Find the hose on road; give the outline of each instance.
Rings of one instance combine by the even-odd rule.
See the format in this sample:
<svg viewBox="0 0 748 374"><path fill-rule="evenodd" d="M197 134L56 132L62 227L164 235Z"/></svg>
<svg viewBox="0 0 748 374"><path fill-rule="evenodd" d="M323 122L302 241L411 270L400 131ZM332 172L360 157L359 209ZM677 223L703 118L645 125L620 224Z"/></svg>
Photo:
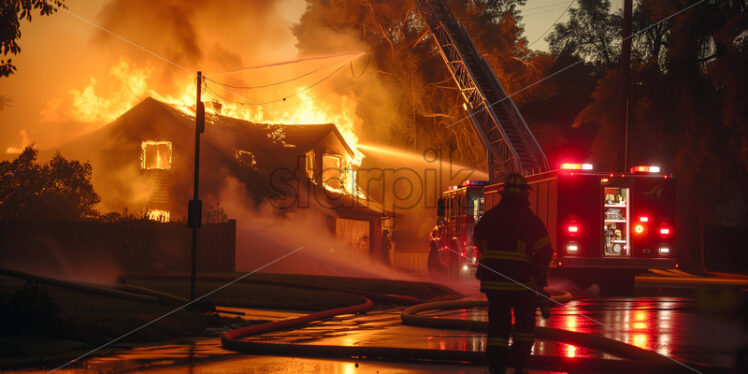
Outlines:
<svg viewBox="0 0 748 374"><path fill-rule="evenodd" d="M481 352L388 347L337 346L304 344L273 343L242 340L242 338L267 332L303 326L308 323L339 315L365 312L373 308L374 304L371 299L361 294L371 295L371 293L345 289L346 292L364 297L364 303L326 310L295 318L249 326L229 331L221 336L222 345L227 349L243 353L288 356L367 359L397 361L415 361L441 363L485 364L485 354ZM543 340L550 340L588 348L624 358L624 360L616 360L589 358L569 358L553 356L532 356L529 368L539 370L551 370L609 372L658 371L663 373L679 372L684 369L662 355L614 340L588 334L544 327L536 327L536 338ZM141 301L175 304L183 303L185 299L162 292L127 284L118 285L117 289L66 281L0 268L0 274L26 280L33 280L63 288ZM401 316L404 324L443 329L452 329L485 332L488 324L482 321L460 320L421 316L417 313L432 310L458 309L488 306L486 300L441 301L415 305L405 310ZM374 295L378 299L412 305L417 299L403 295ZM331 289L325 287L289 282L261 280L257 282L311 289ZM704 373L723 372L720 369L700 364L688 364ZM571 296L567 293L551 291L552 297L561 303L570 300ZM225 280L231 277L201 277L200 280ZM165 277L161 275L154 278L182 279L181 275ZM341 292L341 287L333 289Z"/></svg>
<svg viewBox="0 0 748 374"><path fill-rule="evenodd" d="M535 326L535 339L554 341L569 344L607 353L626 359L652 362L673 363L670 359L655 352L643 349L615 340L594 335L547 327ZM488 322L484 321L443 318L436 318L418 315L418 313L426 311L473 308L489 306L487 300L462 300L458 301L439 302L423 304L408 308L400 315L404 324L416 326L442 329L474 331L479 332L486 332L488 328Z"/></svg>
<svg viewBox="0 0 748 374"><path fill-rule="evenodd" d="M304 324L343 313L364 312L372 307L368 302L360 305L316 313L312 315L282 321L265 323L229 331L221 337L224 348L235 351L249 354L311 357L320 358L338 358L398 361L415 361L427 363L445 363L486 364L485 353L481 352L390 347L352 346L337 346L310 344L276 343L242 340L242 338L261 333L294 327L300 327ZM555 356L532 356L529 367L538 370L556 370L590 372L614 372L627 373L636 371L669 373L681 371L685 368L662 355L611 339L593 335L545 327L536 327L536 335L537 339L550 340L580 346L607 353L623 358L618 360L591 358L570 358ZM457 309L488 306L486 300L458 301L445 301L421 304L406 309L401 315L404 324L443 329L453 329L486 332L488 323L481 321L459 320L418 316L419 312L438 309ZM571 294L561 291L551 291L552 299L563 303L571 300ZM703 373L722 371L705 365L688 364Z"/></svg>

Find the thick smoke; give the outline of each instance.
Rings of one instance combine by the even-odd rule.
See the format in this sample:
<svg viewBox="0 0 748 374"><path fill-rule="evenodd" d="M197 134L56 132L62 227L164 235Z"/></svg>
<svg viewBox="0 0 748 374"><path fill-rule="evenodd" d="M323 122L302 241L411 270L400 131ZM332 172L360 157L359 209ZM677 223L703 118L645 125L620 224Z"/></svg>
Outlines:
<svg viewBox="0 0 748 374"><path fill-rule="evenodd" d="M250 1L176 1L114 0L109 2L83 1L70 4L70 11L97 24L127 40L120 39L64 12L23 25L23 53L13 60L19 65L19 72L0 82L0 90L4 104L0 111L2 150L18 151L19 145L31 143L42 149L54 148L105 125L147 96L182 98L191 84L189 95L194 96L194 75L181 69L213 73L296 58L298 54L290 28L304 10L304 0ZM293 76L295 67L287 67L223 77L229 84L266 84ZM286 86L240 93L250 101L259 101L268 96L276 98L295 90L295 86ZM28 139L19 135L23 129ZM13 157L5 152L4 158ZM222 96L232 96L225 91ZM235 95L231 100L241 100ZM149 50L151 54L136 46Z"/></svg>
<svg viewBox="0 0 748 374"><path fill-rule="evenodd" d="M237 242L236 265L237 271L250 272L262 267L263 272L297 273L308 274L401 279L410 277L369 259L368 253L351 247L330 233L326 224L330 211L314 204L314 198L310 208L280 211L268 203L263 203L258 206L253 205L244 184L232 177L227 177L223 189L217 198L223 206L228 216L237 220ZM281 259L280 258L301 247L298 252Z"/></svg>

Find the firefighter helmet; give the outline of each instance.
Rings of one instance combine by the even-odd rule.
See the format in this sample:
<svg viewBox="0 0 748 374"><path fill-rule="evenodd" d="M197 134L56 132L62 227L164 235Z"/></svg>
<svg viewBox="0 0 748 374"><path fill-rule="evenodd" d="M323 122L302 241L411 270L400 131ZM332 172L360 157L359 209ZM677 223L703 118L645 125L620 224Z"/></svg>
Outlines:
<svg viewBox="0 0 748 374"><path fill-rule="evenodd" d="M512 173L505 178L503 188L500 192L504 195L513 195L526 196L528 191L532 188L528 184L526 179L521 175L516 173Z"/></svg>

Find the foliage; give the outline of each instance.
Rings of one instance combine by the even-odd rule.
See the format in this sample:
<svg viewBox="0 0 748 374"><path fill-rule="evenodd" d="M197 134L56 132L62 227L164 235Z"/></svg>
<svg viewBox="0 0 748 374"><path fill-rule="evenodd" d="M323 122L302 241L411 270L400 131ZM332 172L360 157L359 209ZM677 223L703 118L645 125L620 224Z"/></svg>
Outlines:
<svg viewBox="0 0 748 374"><path fill-rule="evenodd" d="M634 37L632 56L632 79L629 130L629 165L658 164L678 178L678 211L683 221L700 214L710 223L727 227L744 227L748 221L748 191L744 188L748 180L748 110L743 103L747 93L748 65L748 2L728 0L704 2L659 24L654 24L691 4L680 0L640 0L634 9L632 30L645 30ZM623 111L619 73L615 64L608 65L596 50L571 48L578 57L596 63L598 81L590 102L577 116L574 124L582 128L595 129L597 133L590 154L598 169L623 169ZM570 22L556 28L565 32L552 34L551 43L562 41L565 34L586 33L595 29L596 25ZM562 46L553 46L555 53L565 50ZM608 13L602 19L618 16Z"/></svg>
<svg viewBox="0 0 748 374"><path fill-rule="evenodd" d="M48 164L40 164L36 162L38 151L29 145L15 160L0 162L0 219L11 220L67 221L95 217L96 213L94 207L100 200L91 183L92 168L90 164L67 160L57 153Z"/></svg>
<svg viewBox="0 0 748 374"><path fill-rule="evenodd" d="M547 38L552 54L557 56L565 52L571 52L590 62L602 69L612 67L618 62L619 50L617 44L620 40L621 20L620 15L610 13L610 0L580 0L578 7L569 8L569 21L565 23L559 23L555 25L553 30Z"/></svg>
<svg viewBox="0 0 748 374"><path fill-rule="evenodd" d="M355 85L342 94L354 96L358 99L357 115L365 122L357 131L365 142L382 143L420 151L430 148L456 151L456 161L482 166L484 152L466 119L461 96L441 58L414 1L376 0L307 0L307 9L294 29L301 52L308 55L355 50L367 51L375 70L374 75L366 84ZM546 54L536 53L528 49L517 9L525 0L453 0L448 3L458 21L462 22L482 55L493 69L507 92L512 93L543 77L553 63L553 58ZM513 98L518 102L528 101L538 96L550 96L553 92L553 85L538 85L522 92Z"/></svg>
<svg viewBox="0 0 748 374"><path fill-rule="evenodd" d="M8 54L17 55L21 50L20 46L17 41L21 38L20 23L24 19L30 22L32 18L32 10L38 10L41 16L54 14L60 7L65 8L64 0L3 0L0 4L0 50L6 58ZM12 60L9 58L0 60L0 77L6 77L14 73L16 67L12 64Z"/></svg>
<svg viewBox="0 0 748 374"><path fill-rule="evenodd" d="M13 295L0 297L0 333L27 336L49 336L62 337L70 333L72 325L63 319L60 309L50 298L43 283L29 280L24 286L23 290L16 291Z"/></svg>

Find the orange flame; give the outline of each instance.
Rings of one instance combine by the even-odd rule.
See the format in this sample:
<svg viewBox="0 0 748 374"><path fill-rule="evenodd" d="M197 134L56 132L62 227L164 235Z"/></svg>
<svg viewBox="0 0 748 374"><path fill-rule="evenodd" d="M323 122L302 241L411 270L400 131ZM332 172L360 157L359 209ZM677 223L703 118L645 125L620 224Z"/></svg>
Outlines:
<svg viewBox="0 0 748 374"><path fill-rule="evenodd" d="M159 222L169 222L170 220L170 212L165 210L155 209L151 209L147 211L147 216L148 220Z"/></svg>
<svg viewBox="0 0 748 374"><path fill-rule="evenodd" d="M146 140L141 143L142 152L141 155L141 169L145 170L148 169L167 169L171 168L172 156L172 142L168 141L158 141Z"/></svg>

